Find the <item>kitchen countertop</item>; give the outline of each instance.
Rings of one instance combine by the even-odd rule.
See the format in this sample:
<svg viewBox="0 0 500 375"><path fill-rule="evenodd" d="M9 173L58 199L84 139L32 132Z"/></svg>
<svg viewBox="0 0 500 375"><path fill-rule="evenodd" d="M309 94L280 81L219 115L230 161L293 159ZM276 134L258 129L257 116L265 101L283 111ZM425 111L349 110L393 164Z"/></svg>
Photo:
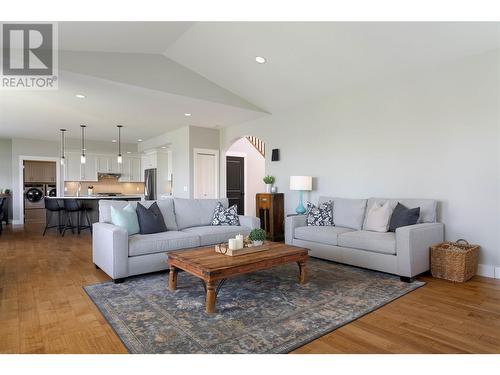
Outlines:
<svg viewBox="0 0 500 375"><path fill-rule="evenodd" d="M104 195L94 195L92 196L85 195L81 196L63 196L49 197L47 198L56 199L68 199L89 200L110 199L118 199L116 200L125 199L143 199L143 195L117 195L119 196L111 195L110 196Z"/></svg>

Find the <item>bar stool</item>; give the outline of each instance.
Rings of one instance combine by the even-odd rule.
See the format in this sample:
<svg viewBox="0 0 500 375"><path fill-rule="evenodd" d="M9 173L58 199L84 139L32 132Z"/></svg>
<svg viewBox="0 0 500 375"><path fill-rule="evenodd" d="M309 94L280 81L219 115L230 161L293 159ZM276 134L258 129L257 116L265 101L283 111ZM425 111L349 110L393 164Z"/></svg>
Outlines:
<svg viewBox="0 0 500 375"><path fill-rule="evenodd" d="M62 236L64 236L66 230L70 229L74 235L74 229L77 229L77 233L80 234L82 230L89 229L92 233L92 228L90 220L88 214L89 208L85 207L79 200L75 199L64 199L64 212L66 216L65 224L62 232ZM76 227L73 223L73 219L72 217L75 212L77 216L77 224ZM86 225L82 225L82 218L84 217L86 221Z"/></svg>
<svg viewBox="0 0 500 375"><path fill-rule="evenodd" d="M61 212L64 209L60 205L57 199L45 197L44 199L46 212L46 225L43 232L43 236L45 236L47 230L53 228L57 228L58 233L61 234L63 229L61 214ZM57 215L57 225L50 225L53 219L54 215Z"/></svg>

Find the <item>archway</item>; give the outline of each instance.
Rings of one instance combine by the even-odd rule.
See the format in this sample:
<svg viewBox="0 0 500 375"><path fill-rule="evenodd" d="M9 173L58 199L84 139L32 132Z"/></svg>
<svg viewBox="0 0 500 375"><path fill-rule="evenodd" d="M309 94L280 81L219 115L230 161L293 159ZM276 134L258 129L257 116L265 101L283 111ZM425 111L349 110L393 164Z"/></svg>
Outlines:
<svg viewBox="0 0 500 375"><path fill-rule="evenodd" d="M251 136L244 136L234 141L227 150L225 155L226 161L226 195L229 200L230 205L236 204L238 207L238 213L255 216L255 194L265 191L265 185L262 179L265 174L265 143L257 137Z"/></svg>

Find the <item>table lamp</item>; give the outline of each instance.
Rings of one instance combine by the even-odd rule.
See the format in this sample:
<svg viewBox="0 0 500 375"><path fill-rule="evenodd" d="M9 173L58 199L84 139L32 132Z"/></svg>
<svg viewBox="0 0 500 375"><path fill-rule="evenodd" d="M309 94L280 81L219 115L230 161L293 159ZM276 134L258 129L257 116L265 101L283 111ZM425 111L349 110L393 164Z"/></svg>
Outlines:
<svg viewBox="0 0 500 375"><path fill-rule="evenodd" d="M303 214L307 211L303 205L303 192L312 190L312 176L290 176L290 190L299 191L299 202L295 212L298 214Z"/></svg>

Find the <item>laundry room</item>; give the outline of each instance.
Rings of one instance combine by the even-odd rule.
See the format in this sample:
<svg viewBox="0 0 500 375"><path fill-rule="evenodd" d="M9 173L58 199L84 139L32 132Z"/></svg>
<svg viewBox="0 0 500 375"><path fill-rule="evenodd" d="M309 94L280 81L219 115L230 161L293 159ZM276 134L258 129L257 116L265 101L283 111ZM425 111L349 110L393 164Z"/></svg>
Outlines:
<svg viewBox="0 0 500 375"><path fill-rule="evenodd" d="M24 190L24 217L26 223L46 223L44 196L57 196L56 167L56 162L29 160L24 160L23 166L24 168L23 178Z"/></svg>

